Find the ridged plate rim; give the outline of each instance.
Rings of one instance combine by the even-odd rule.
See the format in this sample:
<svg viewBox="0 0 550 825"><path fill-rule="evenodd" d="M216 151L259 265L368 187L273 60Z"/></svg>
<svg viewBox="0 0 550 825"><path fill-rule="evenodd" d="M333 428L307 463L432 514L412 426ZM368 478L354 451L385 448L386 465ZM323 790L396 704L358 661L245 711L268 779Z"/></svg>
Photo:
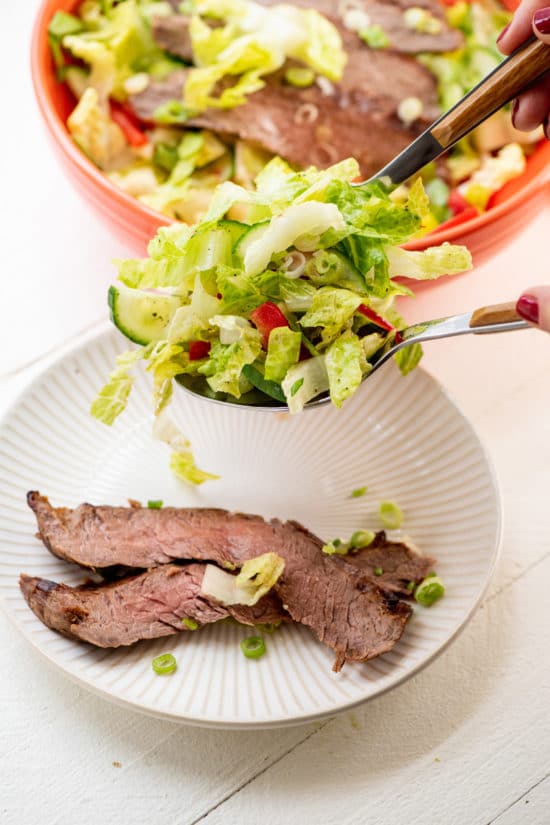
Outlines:
<svg viewBox="0 0 550 825"><path fill-rule="evenodd" d="M64 666L50 650L44 648L31 630L21 624L5 598L0 594L0 604L10 621L30 644L53 666L59 669L74 683L122 707L166 720L204 728L239 730L268 729L301 725L351 710L392 690L423 670L447 649L466 627L485 596L499 556L502 540L502 510L500 493L496 474L490 456L475 429L449 392L431 375L420 367L415 371L437 390L443 403L449 405L457 419L477 444L479 459L488 477L494 506L494 513L492 551L489 556L485 575L467 611L461 618L454 630L423 659L373 694L337 704L332 708L317 712L246 722L235 719L213 719L209 716L189 715L161 710L119 695L113 690L95 684L93 679L83 677ZM106 322L87 331L76 340L65 344L46 356L38 365L38 369L19 393L0 418L0 442L5 429L21 407L41 383L47 380L66 360L81 355L85 349L99 345L103 339L113 337L112 327ZM259 410L264 417L270 413ZM306 418L316 413L309 411ZM0 557L0 571L3 562Z"/></svg>

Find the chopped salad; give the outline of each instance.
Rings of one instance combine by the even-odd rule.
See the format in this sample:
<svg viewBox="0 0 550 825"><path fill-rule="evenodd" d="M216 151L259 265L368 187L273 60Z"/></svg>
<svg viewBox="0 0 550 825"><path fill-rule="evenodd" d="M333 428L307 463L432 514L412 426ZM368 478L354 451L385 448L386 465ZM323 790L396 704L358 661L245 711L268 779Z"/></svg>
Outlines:
<svg viewBox="0 0 550 825"><path fill-rule="evenodd" d="M285 403L292 414L300 412L309 401L327 392L337 408L355 393L377 354L397 339L402 321L393 303L396 296L413 294L397 277L424 280L468 270L472 262L467 248L446 243L421 252L405 250L400 246L419 230L430 215L429 202L420 178L411 188L406 202L396 201L379 181L358 189L349 183L357 176L357 164L352 158L324 171L296 172L276 157L258 174L253 191L227 181L217 189L204 219L192 227L180 223L161 228L149 245L149 258L118 262L118 282L109 289L112 320L125 337L139 346L119 356L114 371L92 405L92 415L110 425L127 405L136 365L143 361L153 380L153 406L158 416L171 399L174 380L213 398L245 404ZM159 434L174 450L173 470L197 484L211 477L195 468L189 446L174 428ZM413 369L421 358L421 347L412 344L394 356L403 375Z"/></svg>
<svg viewBox="0 0 550 825"><path fill-rule="evenodd" d="M50 22L49 39L60 79L68 85L77 102L67 122L69 132L85 154L120 188L151 208L171 218L193 225L207 213L218 184L229 180L254 192L254 179L273 160L274 152L243 135L227 135L223 129L197 127L205 113L217 113L214 123L252 99L272 77L284 72L283 86L298 95L318 87L329 97L340 81L349 57L346 37L320 11L287 5L259 5L251 0L187 0L181 4L157 0L84 0L74 14L58 11ZM443 163L431 164L421 173L429 199L429 216L417 233L426 233L451 220L456 224L490 207L494 193L524 170L526 154L539 133L525 136L513 130L509 113L501 111L453 149ZM458 31L463 45L451 52L417 54L415 58L436 77L442 111L454 103L501 60L495 37L511 16L490 0L459 0L446 8L443 20L418 6L404 9L402 25L412 33L437 35L443 24ZM392 50L391 33L372 23L360 0L348 0L340 10L343 27L361 38L361 48L375 52ZM184 73L185 87L154 110L153 122L140 118L130 103L143 91L166 83ZM401 100L394 113L394 128L411 129L410 140L418 132L425 105L419 97L409 96ZM187 23L172 51L162 48L154 35L159 21L172 19L176 10ZM313 118L319 107L307 102L299 106L301 118ZM406 203L410 185L401 187L398 194ZM336 150L327 137L327 159Z"/></svg>

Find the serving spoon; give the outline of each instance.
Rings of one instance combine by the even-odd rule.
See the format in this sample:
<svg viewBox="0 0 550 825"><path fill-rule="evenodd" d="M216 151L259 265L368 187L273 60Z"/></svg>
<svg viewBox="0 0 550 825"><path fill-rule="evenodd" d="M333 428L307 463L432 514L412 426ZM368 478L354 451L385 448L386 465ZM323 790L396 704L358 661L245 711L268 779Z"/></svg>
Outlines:
<svg viewBox="0 0 550 825"><path fill-rule="evenodd" d="M442 115L404 150L368 180L353 185L361 187L374 180L381 179L396 185L401 184L454 145L489 117L550 71L550 46L533 37L528 40L484 78L450 109Z"/></svg>
<svg viewBox="0 0 550 825"><path fill-rule="evenodd" d="M469 334L490 334L518 330L528 328L529 324L518 315L513 302L482 307L470 312L417 323L399 331L399 336L373 356L372 369L363 378L363 383L373 375L375 371L385 364L399 351L413 344ZM287 405L274 399L268 404L261 405L251 404L243 405L258 410L283 412L288 410ZM230 401L213 398L181 383L182 389L190 394L204 397L211 402L235 407L239 405L239 401ZM327 392L305 404L305 408L318 407L331 402Z"/></svg>
<svg viewBox="0 0 550 825"><path fill-rule="evenodd" d="M550 47L533 37L528 40L483 79L449 110L442 115L404 150L370 179L352 185L359 187L364 186L373 180L381 179L391 185L399 185L421 170L426 164L434 160L550 70ZM411 344L469 333L493 333L525 328L527 324L516 313L512 303L478 309L473 312L425 322L400 331L400 340L382 352L365 378L371 375L400 349ZM184 385L182 376L180 383L183 389L193 395L199 395L215 403L226 404L234 407L239 401L227 401L211 397L203 382ZM284 403L274 400L268 405L245 404L256 409L279 411L288 409ZM307 408L320 406L331 401L326 394L306 403Z"/></svg>

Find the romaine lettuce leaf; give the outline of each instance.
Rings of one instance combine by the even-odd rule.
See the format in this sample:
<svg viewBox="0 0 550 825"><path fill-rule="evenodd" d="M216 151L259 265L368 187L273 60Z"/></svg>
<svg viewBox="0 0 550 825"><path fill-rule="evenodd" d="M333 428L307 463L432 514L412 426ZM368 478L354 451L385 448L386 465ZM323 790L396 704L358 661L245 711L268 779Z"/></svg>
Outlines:
<svg viewBox="0 0 550 825"><path fill-rule="evenodd" d="M445 243L440 246L429 248L423 251L415 251L407 250L397 247L389 247L385 249L389 264L390 277L404 277L417 280L428 280L437 278L443 275L450 275L463 272L472 268L471 254L466 247Z"/></svg>
<svg viewBox="0 0 550 825"><path fill-rule="evenodd" d="M324 356L317 356L310 359L305 360L290 368L281 385L286 398L288 407L291 414L300 413L306 403L329 389L329 379Z"/></svg>
<svg viewBox="0 0 550 825"><path fill-rule="evenodd" d="M248 330L244 330L241 339L227 346L217 342L212 348L207 362L199 367L199 373L205 376L210 387L216 392L225 392L239 399L243 391L241 381L241 375L243 367L254 362L258 357L262 350L260 333L251 326Z"/></svg>
<svg viewBox="0 0 550 825"><path fill-rule="evenodd" d="M176 477L185 482L198 485L210 480L217 480L219 476L202 470L197 467L193 454L190 442L182 435L166 411L165 409L156 417L153 427L153 436L167 444L171 447L170 468Z"/></svg>
<svg viewBox="0 0 550 825"><path fill-rule="evenodd" d="M356 391L360 384L362 379L361 363L363 354L359 337L348 330L333 342L326 352L325 361L329 382L329 388L331 400L336 407L341 407L344 401Z"/></svg>
<svg viewBox="0 0 550 825"><path fill-rule="evenodd" d="M246 275L255 275L265 270L274 254L288 249L295 244L300 249L300 238L304 236L314 236L318 239L324 232L331 228L337 229L344 228L344 221L336 205L311 201L306 203L291 205L281 214L274 217L261 237L251 242L244 255L244 271Z"/></svg>
<svg viewBox="0 0 550 825"><path fill-rule="evenodd" d="M398 366L401 372L404 376L413 370L418 364L422 358L423 352L421 345L417 343L415 343L401 349L394 355L394 359Z"/></svg>
<svg viewBox="0 0 550 825"><path fill-rule="evenodd" d="M293 331L287 327L279 327L272 330L269 335L267 355L265 362L265 378L269 381L281 382L290 368L298 362L302 337L301 333Z"/></svg>
<svg viewBox="0 0 550 825"><path fill-rule="evenodd" d="M91 415L107 425L112 425L117 417L123 412L126 407L133 384L134 378L131 373L132 368L141 360L146 357L151 348L147 347L125 352L117 356L115 370L110 374L108 382L101 389L91 405L90 411Z"/></svg>

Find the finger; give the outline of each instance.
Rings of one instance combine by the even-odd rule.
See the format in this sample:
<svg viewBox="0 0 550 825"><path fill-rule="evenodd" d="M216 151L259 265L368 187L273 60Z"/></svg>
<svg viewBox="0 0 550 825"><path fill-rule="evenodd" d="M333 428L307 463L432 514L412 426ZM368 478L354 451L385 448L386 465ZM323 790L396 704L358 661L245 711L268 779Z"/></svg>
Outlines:
<svg viewBox="0 0 550 825"><path fill-rule="evenodd" d="M540 81L525 92L514 102L512 113L512 121L515 128L524 131L530 131L536 129L540 124L544 124L550 111L550 77L546 77Z"/></svg>
<svg viewBox="0 0 550 825"><path fill-rule="evenodd" d="M497 41L498 47L503 54L509 54L517 48L532 35L532 25L533 15L538 11L544 9L548 6L548 0L524 0L517 9L511 22L501 33Z"/></svg>
<svg viewBox="0 0 550 825"><path fill-rule="evenodd" d="M516 304L516 310L520 316L532 324L550 333L550 286L531 287L521 295Z"/></svg>
<svg viewBox="0 0 550 825"><path fill-rule="evenodd" d="M533 15L532 22L533 32L537 38L548 45L550 45L550 7L548 7L538 9Z"/></svg>

